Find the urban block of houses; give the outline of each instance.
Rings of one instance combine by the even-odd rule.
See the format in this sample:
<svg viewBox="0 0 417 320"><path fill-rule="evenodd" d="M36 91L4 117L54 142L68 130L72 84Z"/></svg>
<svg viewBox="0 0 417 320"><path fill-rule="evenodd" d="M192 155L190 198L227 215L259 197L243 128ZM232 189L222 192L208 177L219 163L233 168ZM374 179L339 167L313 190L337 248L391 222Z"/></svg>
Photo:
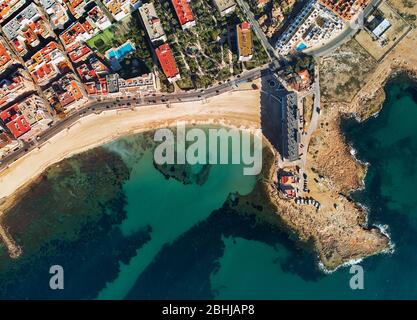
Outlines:
<svg viewBox="0 0 417 320"><path fill-rule="evenodd" d="M236 28L237 38L237 42L239 61L248 61L252 58L253 54L253 43L251 26L249 22L241 22L243 23L237 25Z"/></svg>
<svg viewBox="0 0 417 320"><path fill-rule="evenodd" d="M4 157L15 150L20 147L20 142L12 137L12 135L6 130L4 126L1 125L1 122L0 125L0 157L2 158Z"/></svg>
<svg viewBox="0 0 417 320"><path fill-rule="evenodd" d="M87 59L93 52L88 46L83 43L79 43L77 42L70 47L69 47L67 51L71 61L76 64Z"/></svg>
<svg viewBox="0 0 417 320"><path fill-rule="evenodd" d="M31 128L21 111L16 104L0 112L0 119L12 134L16 138L20 137L31 129Z"/></svg>
<svg viewBox="0 0 417 320"><path fill-rule="evenodd" d="M172 0L172 3L179 21L183 30L195 26L196 23L195 18L187 0Z"/></svg>
<svg viewBox="0 0 417 320"><path fill-rule="evenodd" d="M154 7L153 3L144 3L139 9L140 14L147 33L152 43L168 41L166 35L162 27L162 23L156 13L155 7Z"/></svg>
<svg viewBox="0 0 417 320"><path fill-rule="evenodd" d="M6 146L12 142L12 137L5 129L0 122L0 156L4 156L3 155L2 149Z"/></svg>
<svg viewBox="0 0 417 320"><path fill-rule="evenodd" d="M342 32L344 28L344 21L334 13L315 0L310 1L296 17L290 25L280 37L276 43L275 47L280 54L285 55L298 51L300 52L310 48L324 43Z"/></svg>
<svg viewBox="0 0 417 320"><path fill-rule="evenodd" d="M22 69L18 69L9 76L0 80L0 107L3 107L12 102L17 98L31 91L34 91L35 89L33 82L28 74Z"/></svg>
<svg viewBox="0 0 417 320"><path fill-rule="evenodd" d="M36 83L41 86L44 86L50 83L54 78L71 70L70 64L63 52L59 49L58 45L54 40L33 55L25 64L29 72Z"/></svg>
<svg viewBox="0 0 417 320"><path fill-rule="evenodd" d="M16 103L6 109L0 113L0 117L2 121L7 127L15 138L19 138L25 134L28 139L32 136L44 130L52 123L53 119L52 113L48 108L47 104L43 99L36 95L32 94L19 103ZM26 134L29 130L31 134Z"/></svg>
<svg viewBox="0 0 417 320"><path fill-rule="evenodd" d="M82 89L81 85L72 74L67 74L52 83L51 87L44 91L45 96L52 107L56 109L64 112L68 112L69 110L74 109L88 101Z"/></svg>
<svg viewBox="0 0 417 320"><path fill-rule="evenodd" d="M53 29L63 29L65 24L69 21L69 16L67 12L67 7L64 2L63 0L40 0L40 4L41 4L43 8L49 16L50 21Z"/></svg>
<svg viewBox="0 0 417 320"><path fill-rule="evenodd" d="M85 42L91 38L96 32L91 24L86 20L84 23L76 22L72 25L60 35L60 39L66 49L77 43Z"/></svg>
<svg viewBox="0 0 417 320"><path fill-rule="evenodd" d="M86 11L86 5L90 3L92 1L90 0L64 0L64 1L68 8L71 14L77 19L81 18L85 13Z"/></svg>
<svg viewBox="0 0 417 320"><path fill-rule="evenodd" d="M23 56L27 53L29 48L34 48L40 44L40 36L45 39L54 36L47 22L42 15L38 7L33 3L32 3L23 10L11 20L3 26L3 31L5 35L19 55Z"/></svg>
<svg viewBox="0 0 417 320"><path fill-rule="evenodd" d="M99 6L94 6L92 9L87 12L87 16L86 18L89 23L96 28L103 30L111 26L111 22L108 18L100 8Z"/></svg>
<svg viewBox="0 0 417 320"><path fill-rule="evenodd" d="M96 96L103 95L108 95L107 80L106 78L100 78L96 81L88 82L84 83L84 86L86 90L88 95Z"/></svg>
<svg viewBox="0 0 417 320"><path fill-rule="evenodd" d="M163 71L169 82L173 82L179 79L180 79L180 74L178 69L172 52L168 44L164 44L155 49L155 52L158 59L160 65Z"/></svg>
<svg viewBox="0 0 417 320"><path fill-rule="evenodd" d="M319 2L343 19L348 21L350 20L366 7L369 1L367 0L319 0Z"/></svg>
<svg viewBox="0 0 417 320"><path fill-rule="evenodd" d="M14 60L12 57L12 55L6 44L2 38L0 38L0 74L4 72L9 66L13 64Z"/></svg>
<svg viewBox="0 0 417 320"><path fill-rule="evenodd" d="M106 76L108 73L108 68L99 60L93 56L84 63L78 66L76 69L84 86L88 95L104 95L108 93Z"/></svg>
<svg viewBox="0 0 417 320"><path fill-rule="evenodd" d="M119 21L126 17L128 15L133 11L137 9L141 6L142 2L141 0L102 0L102 1L105 6L117 21Z"/></svg>
<svg viewBox="0 0 417 320"><path fill-rule="evenodd" d="M0 3L0 23L1 23L22 7L26 2L26 0L1 0Z"/></svg>
<svg viewBox="0 0 417 320"><path fill-rule="evenodd" d="M2 149L10 143L12 142L12 137L0 122L0 157L2 154Z"/></svg>
<svg viewBox="0 0 417 320"><path fill-rule="evenodd" d="M235 11L236 8L236 4L235 0L213 0L215 6L219 12L221 16L224 16L231 13Z"/></svg>
<svg viewBox="0 0 417 320"><path fill-rule="evenodd" d="M32 94L23 100L16 104L15 104L22 113L27 121L31 127L39 126L45 129L48 125L52 123L53 119L52 112L49 107L45 100L35 94Z"/></svg>
<svg viewBox="0 0 417 320"><path fill-rule="evenodd" d="M155 76L152 72L147 74L144 74L140 76L128 79L124 79L120 77L116 74L108 75L107 78L107 82L108 92L111 93L134 94L144 94L156 91L156 83Z"/></svg>

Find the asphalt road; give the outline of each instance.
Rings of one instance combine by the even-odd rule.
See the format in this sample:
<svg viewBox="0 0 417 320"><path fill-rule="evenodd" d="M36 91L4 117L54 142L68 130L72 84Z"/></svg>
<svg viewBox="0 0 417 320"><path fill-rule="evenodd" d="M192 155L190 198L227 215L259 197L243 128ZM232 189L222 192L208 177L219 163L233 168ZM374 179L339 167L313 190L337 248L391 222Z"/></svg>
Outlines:
<svg viewBox="0 0 417 320"><path fill-rule="evenodd" d="M173 104L185 102L199 101L233 90L239 83L254 80L260 78L263 72L272 72L267 64L265 66L253 69L226 81L205 89L195 90L179 93L161 94L157 93L145 96L137 95L128 95L124 97L110 98L106 98L89 102L84 106L76 111L67 115L63 120L59 120L46 130L39 134L36 138L29 142L24 142L21 148L3 158L0 162L0 170L6 167L28 152L40 146L52 137L61 131L67 128L81 118L94 113L100 113L107 110L127 109L135 107L165 104Z"/></svg>
<svg viewBox="0 0 417 320"><path fill-rule="evenodd" d="M245 14L272 61L270 65L266 65L262 67L247 71L241 75L224 82L205 89L188 91L179 93L163 94L154 94L145 96L139 95L129 95L125 97L97 99L86 104L85 106L70 114L64 119L56 122L46 130L37 136L37 138L30 142L24 142L21 148L0 160L0 170L6 167L28 152L41 145L59 132L65 129L82 117L95 113L99 113L106 110L125 109L136 107L163 104L172 104L184 102L200 101L234 89L239 82L250 81L261 77L262 72L275 72L280 66L280 58L266 37L246 2L242 0L236 0ZM340 35L319 49L307 53L316 56L324 55L335 49L353 36L359 28L349 25ZM379 4L381 0L373 0L364 11L365 18L370 13L375 6Z"/></svg>

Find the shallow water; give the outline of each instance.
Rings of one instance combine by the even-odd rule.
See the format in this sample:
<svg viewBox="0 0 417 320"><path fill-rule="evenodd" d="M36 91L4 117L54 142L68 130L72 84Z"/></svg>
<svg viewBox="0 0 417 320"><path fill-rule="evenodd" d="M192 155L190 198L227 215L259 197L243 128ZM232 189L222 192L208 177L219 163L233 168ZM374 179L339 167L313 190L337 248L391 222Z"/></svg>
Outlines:
<svg viewBox="0 0 417 320"><path fill-rule="evenodd" d="M168 179L155 168L145 135L138 135L121 139L105 146L75 157L51 168L46 175L5 219L10 231L25 253L19 261L10 261L0 246L0 298L154 299L201 299L247 298L252 299L327 298L338 299L365 298L370 299L417 298L417 213L416 205L417 161L417 85L401 75L386 86L387 98L383 109L378 116L360 124L351 119L343 122L343 129L349 142L355 147L359 159L370 163L364 190L356 192L353 197L369 208L369 223L389 224L389 232L395 245L395 253L368 258L361 262L365 273L365 290L351 290L349 268L344 267L329 275L319 271L315 259L275 226L255 221L255 217L240 214L224 204L229 193L248 194L254 186L256 177L244 176L240 165L211 165L207 179L202 184L192 183L185 184L173 178ZM57 292L49 289L49 267L53 264L63 265L65 272L65 290ZM201 168L193 167L191 173L199 172Z"/></svg>

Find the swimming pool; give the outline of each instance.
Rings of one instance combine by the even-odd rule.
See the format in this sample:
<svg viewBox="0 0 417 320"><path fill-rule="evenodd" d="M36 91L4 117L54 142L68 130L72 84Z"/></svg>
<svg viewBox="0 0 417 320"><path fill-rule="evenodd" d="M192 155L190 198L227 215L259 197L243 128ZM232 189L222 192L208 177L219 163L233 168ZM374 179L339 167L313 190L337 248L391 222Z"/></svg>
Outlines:
<svg viewBox="0 0 417 320"><path fill-rule="evenodd" d="M123 60L125 56L135 51L135 49L131 42L126 42L121 46L115 49L110 49L107 54L108 58L113 59L111 58L115 58L120 61L121 60Z"/></svg>
<svg viewBox="0 0 417 320"><path fill-rule="evenodd" d="M300 43L297 47L296 49L297 51L301 51L307 48L307 47L304 43Z"/></svg>

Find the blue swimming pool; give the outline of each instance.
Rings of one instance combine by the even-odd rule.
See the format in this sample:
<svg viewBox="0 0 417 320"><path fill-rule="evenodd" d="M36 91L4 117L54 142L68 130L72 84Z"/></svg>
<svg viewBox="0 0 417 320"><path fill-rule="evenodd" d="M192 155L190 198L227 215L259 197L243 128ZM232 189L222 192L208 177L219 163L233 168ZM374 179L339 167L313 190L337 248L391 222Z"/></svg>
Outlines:
<svg viewBox="0 0 417 320"><path fill-rule="evenodd" d="M111 58L115 58L120 61L121 60L123 60L125 56L135 51L135 49L133 45L129 42L127 42L124 44L116 49L110 49L108 52L108 57Z"/></svg>
<svg viewBox="0 0 417 320"><path fill-rule="evenodd" d="M297 47L296 49L297 51L301 51L307 48L307 47L304 43L300 43Z"/></svg>

